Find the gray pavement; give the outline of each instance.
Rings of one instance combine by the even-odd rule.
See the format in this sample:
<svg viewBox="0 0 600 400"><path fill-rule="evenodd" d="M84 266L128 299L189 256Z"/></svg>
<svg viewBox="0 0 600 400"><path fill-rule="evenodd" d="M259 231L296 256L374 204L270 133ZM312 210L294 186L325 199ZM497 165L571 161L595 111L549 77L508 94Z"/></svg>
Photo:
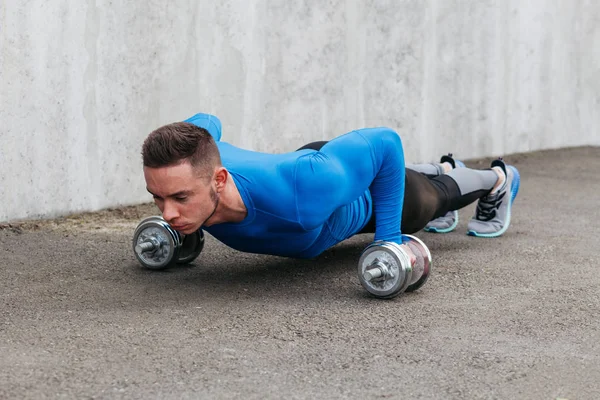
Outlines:
<svg viewBox="0 0 600 400"><path fill-rule="evenodd" d="M113 399L311 399L316 398L339 399L422 398L433 399L600 399L600 255L598 241L600 230L600 148L576 148L509 156L505 159L519 168L523 184L515 203L512 227L499 239L479 239L464 235L474 206L461 210L461 222L456 232L445 235L418 233L432 251L435 267L428 283L419 291L388 301L373 299L361 288L355 269L360 253L372 238L368 235L358 236L335 247L316 260L303 261L235 252L208 236L204 252L192 265L159 272L144 270L135 260L130 247L131 235L140 218L157 212L148 205L54 220L5 225L0 230L0 399L76 398ZM488 160L468 162L469 166L486 167Z"/></svg>

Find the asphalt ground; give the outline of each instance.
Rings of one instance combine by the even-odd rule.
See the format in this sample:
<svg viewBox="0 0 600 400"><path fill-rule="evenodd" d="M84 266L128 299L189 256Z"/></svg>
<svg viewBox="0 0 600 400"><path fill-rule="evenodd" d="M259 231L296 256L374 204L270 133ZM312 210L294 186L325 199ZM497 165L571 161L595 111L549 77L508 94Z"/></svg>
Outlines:
<svg viewBox="0 0 600 400"><path fill-rule="evenodd" d="M465 236L466 225L475 207L463 208L458 229L451 234L418 233L433 253L434 268L428 283L418 291L388 301L371 298L359 284L356 264L362 250L370 243L371 235L359 235L337 246L315 260L297 260L242 253L229 249L208 235L204 251L193 264L158 272L145 269L133 257L131 238L139 219L158 212L151 204L43 221L4 224L0 230L0 399L66 398L71 399L346 399L415 398L438 399L600 399L600 253L598 244L600 213L600 148L575 148L515 155L504 157L521 171L522 184L513 208L512 226L502 238L482 239ZM466 162L468 166L487 167L490 160Z"/></svg>

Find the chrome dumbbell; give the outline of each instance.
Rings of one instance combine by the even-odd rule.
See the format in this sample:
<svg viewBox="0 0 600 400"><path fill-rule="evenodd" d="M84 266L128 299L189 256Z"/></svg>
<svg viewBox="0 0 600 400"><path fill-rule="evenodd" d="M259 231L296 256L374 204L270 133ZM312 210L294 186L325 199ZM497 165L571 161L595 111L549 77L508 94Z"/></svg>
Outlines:
<svg viewBox="0 0 600 400"><path fill-rule="evenodd" d="M159 270L164 269L176 264L183 264L190 263L198 257L204 246L204 235L201 229L192 234L184 235L176 231L160 216L153 216L143 219L135 230L132 242L134 254L140 263L147 268L155 270Z"/></svg>
<svg viewBox="0 0 600 400"><path fill-rule="evenodd" d="M411 235L404 235L411 239L407 244L415 255L417 259L415 266L411 265L410 258L403 248L394 243L381 241L372 243L362 252L358 265L358 273L361 284L367 291L376 297L388 299L395 297L404 292L417 290L425 284L430 274L432 262L430 252L426 245L419 239Z"/></svg>

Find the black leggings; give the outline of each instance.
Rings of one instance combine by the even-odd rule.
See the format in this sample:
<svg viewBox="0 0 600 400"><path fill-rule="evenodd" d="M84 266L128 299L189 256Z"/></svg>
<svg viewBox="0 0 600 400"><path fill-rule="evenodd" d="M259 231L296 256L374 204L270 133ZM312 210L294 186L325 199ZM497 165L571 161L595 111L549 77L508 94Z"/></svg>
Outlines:
<svg viewBox="0 0 600 400"><path fill-rule="evenodd" d="M405 169L405 188L401 228L402 233L410 234L422 230L428 222L451 211L460 209L477 200L489 192L489 190L480 190L461 195L458 185L451 177L445 175L433 176L428 176L410 169ZM320 150L328 141L318 141L306 145L297 150L309 149ZM375 212L373 216L360 233L375 233Z"/></svg>

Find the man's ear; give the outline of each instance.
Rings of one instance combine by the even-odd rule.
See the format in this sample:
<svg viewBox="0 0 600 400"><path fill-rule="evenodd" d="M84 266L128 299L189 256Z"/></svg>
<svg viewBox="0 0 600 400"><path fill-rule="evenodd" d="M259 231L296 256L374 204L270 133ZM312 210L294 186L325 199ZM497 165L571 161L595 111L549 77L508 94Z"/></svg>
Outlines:
<svg viewBox="0 0 600 400"><path fill-rule="evenodd" d="M215 176L216 188L217 192L221 192L225 187L226 182L228 177L228 171L223 167L221 166L216 168L215 172Z"/></svg>

